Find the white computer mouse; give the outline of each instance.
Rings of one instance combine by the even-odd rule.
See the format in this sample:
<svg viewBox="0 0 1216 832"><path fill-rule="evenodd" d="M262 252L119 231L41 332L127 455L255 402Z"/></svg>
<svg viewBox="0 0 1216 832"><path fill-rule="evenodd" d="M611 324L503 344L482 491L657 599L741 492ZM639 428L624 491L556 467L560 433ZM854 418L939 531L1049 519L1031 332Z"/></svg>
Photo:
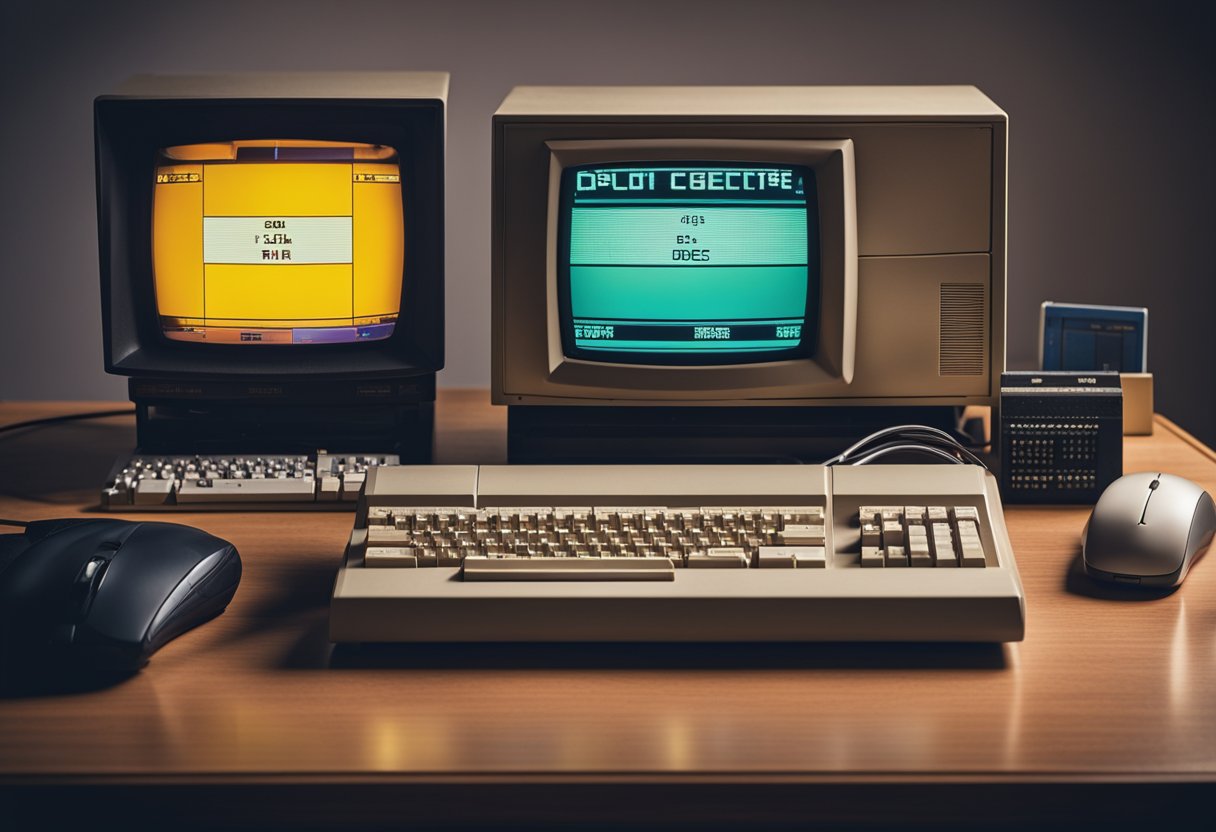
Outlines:
<svg viewBox="0 0 1216 832"><path fill-rule="evenodd" d="M1216 507L1211 496L1200 486L1184 478L1164 473L1145 472L1126 475L1112 483L1100 496L1082 535L1083 557L1086 573L1099 580L1157 587L1173 587L1182 583L1192 565L1211 545L1216 528Z"/></svg>

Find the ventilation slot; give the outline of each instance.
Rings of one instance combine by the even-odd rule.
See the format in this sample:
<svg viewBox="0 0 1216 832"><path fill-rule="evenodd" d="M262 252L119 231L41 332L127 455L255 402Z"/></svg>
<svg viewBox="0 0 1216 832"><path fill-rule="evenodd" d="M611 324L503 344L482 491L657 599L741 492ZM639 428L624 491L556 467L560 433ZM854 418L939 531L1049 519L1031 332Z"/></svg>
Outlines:
<svg viewBox="0 0 1216 832"><path fill-rule="evenodd" d="M984 374L985 364L985 285L977 283L968 284L948 283L940 286L939 374L943 376L975 376Z"/></svg>

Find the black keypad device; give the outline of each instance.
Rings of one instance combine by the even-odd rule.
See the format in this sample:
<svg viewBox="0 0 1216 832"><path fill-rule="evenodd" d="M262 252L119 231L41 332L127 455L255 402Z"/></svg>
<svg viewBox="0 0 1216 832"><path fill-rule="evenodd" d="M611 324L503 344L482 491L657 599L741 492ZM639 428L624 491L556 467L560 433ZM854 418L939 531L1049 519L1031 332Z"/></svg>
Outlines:
<svg viewBox="0 0 1216 832"><path fill-rule="evenodd" d="M1000 428L1002 500L1013 503L1093 504L1109 484L1122 475L1122 391L1118 373L1038 372L1009 372L1002 374Z"/></svg>

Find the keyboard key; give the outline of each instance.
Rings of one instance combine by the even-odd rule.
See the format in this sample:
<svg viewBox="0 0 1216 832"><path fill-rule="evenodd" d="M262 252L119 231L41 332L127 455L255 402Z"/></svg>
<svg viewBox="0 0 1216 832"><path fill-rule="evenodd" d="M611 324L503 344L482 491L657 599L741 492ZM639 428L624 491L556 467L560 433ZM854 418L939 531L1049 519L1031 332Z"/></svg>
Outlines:
<svg viewBox="0 0 1216 832"><path fill-rule="evenodd" d="M986 565L986 561L982 547L977 543L973 544L963 544L961 552L960 562L962 567L969 568L984 568Z"/></svg>
<svg viewBox="0 0 1216 832"><path fill-rule="evenodd" d="M826 568L826 548L821 546L809 547L775 546L765 546L758 549L757 560L757 566L761 568Z"/></svg>
<svg viewBox="0 0 1216 832"><path fill-rule="evenodd" d="M978 522L979 518L978 509L972 506L957 506L952 509L955 521L972 520Z"/></svg>
<svg viewBox="0 0 1216 832"><path fill-rule="evenodd" d="M373 526L368 528L367 537L369 545L409 546L413 542L414 533L409 530L403 530L385 526Z"/></svg>
<svg viewBox="0 0 1216 832"><path fill-rule="evenodd" d="M464 560L462 574L464 581L671 581L675 579L675 569L667 558L500 558L469 557Z"/></svg>
<svg viewBox="0 0 1216 832"><path fill-rule="evenodd" d="M880 547L882 540L881 527L875 522L867 522L862 524L861 529L861 541L863 546L867 546Z"/></svg>
<svg viewBox="0 0 1216 832"><path fill-rule="evenodd" d="M964 567L982 568L986 565L984 553L979 533L977 522L973 520L963 519L958 522L957 528L959 557L960 565Z"/></svg>
<svg viewBox="0 0 1216 832"><path fill-rule="evenodd" d="M902 546L904 542L904 531L902 523L896 520L884 520L881 529L881 533L882 547L889 548L893 546Z"/></svg>
<svg viewBox="0 0 1216 832"><path fill-rule="evenodd" d="M379 506L373 506L368 509L368 513L367 522L369 526L375 525L386 526L394 524L394 519L391 507Z"/></svg>
<svg viewBox="0 0 1216 832"><path fill-rule="evenodd" d="M339 500L341 487L341 483L339 477L329 476L324 476L320 479L317 494L318 500L325 501L335 501Z"/></svg>
<svg viewBox="0 0 1216 832"><path fill-rule="evenodd" d="M342 478L340 495L340 499L345 500L356 500L364 483L366 475L363 473L345 473Z"/></svg>
<svg viewBox="0 0 1216 832"><path fill-rule="evenodd" d="M953 538L949 523L931 523L930 539L931 543L931 556L936 567L954 567L958 565L956 554L953 547Z"/></svg>
<svg viewBox="0 0 1216 832"><path fill-rule="evenodd" d="M785 525L782 531L778 533L778 538L783 545L794 546L822 546L825 542L825 525L797 524Z"/></svg>
<svg viewBox="0 0 1216 832"><path fill-rule="evenodd" d="M741 556L746 557L746 552L743 548L737 547L716 547L707 549L706 555L713 557L721 557L736 558Z"/></svg>
<svg viewBox="0 0 1216 832"><path fill-rule="evenodd" d="M883 567L885 563L885 559L881 548L874 546L866 546L862 545L861 550L860 566L864 568L877 567Z"/></svg>
<svg viewBox="0 0 1216 832"><path fill-rule="evenodd" d="M824 509L818 505L809 507L788 507L776 509L784 525L815 525L824 523Z"/></svg>
<svg viewBox="0 0 1216 832"><path fill-rule="evenodd" d="M887 567L908 567L908 557L903 546L894 545L885 548L884 552L885 556L884 560Z"/></svg>
<svg viewBox="0 0 1216 832"><path fill-rule="evenodd" d="M436 560L436 565L440 567L457 567L462 565L464 557L460 551L447 547L440 547L436 548L425 548L421 550L424 558L428 560L433 556Z"/></svg>
<svg viewBox="0 0 1216 832"><path fill-rule="evenodd" d="M825 547L821 546L812 546L810 547L793 547L802 550L794 552L794 556L797 562L797 568L803 568L822 569L827 567L827 551Z"/></svg>
<svg viewBox="0 0 1216 832"><path fill-rule="evenodd" d="M747 554L742 548L730 547L714 547L701 552L690 553L686 559L686 567L691 568L747 568L750 564L750 559Z"/></svg>
<svg viewBox="0 0 1216 832"><path fill-rule="evenodd" d="M960 540L968 538L972 538L977 541L979 540L978 524L973 520L960 520L957 525L957 529Z"/></svg>
<svg viewBox="0 0 1216 832"><path fill-rule="evenodd" d="M797 564L793 551L796 547L775 547L763 546L758 549L756 563L758 568L795 568Z"/></svg>
<svg viewBox="0 0 1216 832"><path fill-rule="evenodd" d="M134 500L134 505L161 505L167 502L174 489L174 479L157 479L145 478L138 481L135 489Z"/></svg>
<svg viewBox="0 0 1216 832"><path fill-rule="evenodd" d="M414 549L406 548L368 547L365 552L364 558L365 566L373 568L413 568L419 565Z"/></svg>
<svg viewBox="0 0 1216 832"><path fill-rule="evenodd" d="M177 492L177 503L245 502L250 503L281 502L311 502L315 498L315 481L300 479L225 479L201 480L183 482Z"/></svg>
<svg viewBox="0 0 1216 832"><path fill-rule="evenodd" d="M923 526L910 526L908 532L908 558L910 567L921 568L934 566L927 535Z"/></svg>

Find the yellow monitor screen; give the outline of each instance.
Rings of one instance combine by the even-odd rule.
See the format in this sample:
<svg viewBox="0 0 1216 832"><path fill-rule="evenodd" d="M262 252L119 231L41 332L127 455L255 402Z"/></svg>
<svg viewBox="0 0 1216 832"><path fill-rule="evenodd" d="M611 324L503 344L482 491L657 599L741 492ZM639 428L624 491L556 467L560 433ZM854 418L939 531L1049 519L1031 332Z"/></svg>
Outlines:
<svg viewBox="0 0 1216 832"><path fill-rule="evenodd" d="M368 144L293 140L258 140L176 146L161 150L155 172L153 219L153 261L156 304L163 334L173 340L231 344L326 344L382 340L392 335L400 309L404 251L402 195L398 157L394 148Z"/></svg>

